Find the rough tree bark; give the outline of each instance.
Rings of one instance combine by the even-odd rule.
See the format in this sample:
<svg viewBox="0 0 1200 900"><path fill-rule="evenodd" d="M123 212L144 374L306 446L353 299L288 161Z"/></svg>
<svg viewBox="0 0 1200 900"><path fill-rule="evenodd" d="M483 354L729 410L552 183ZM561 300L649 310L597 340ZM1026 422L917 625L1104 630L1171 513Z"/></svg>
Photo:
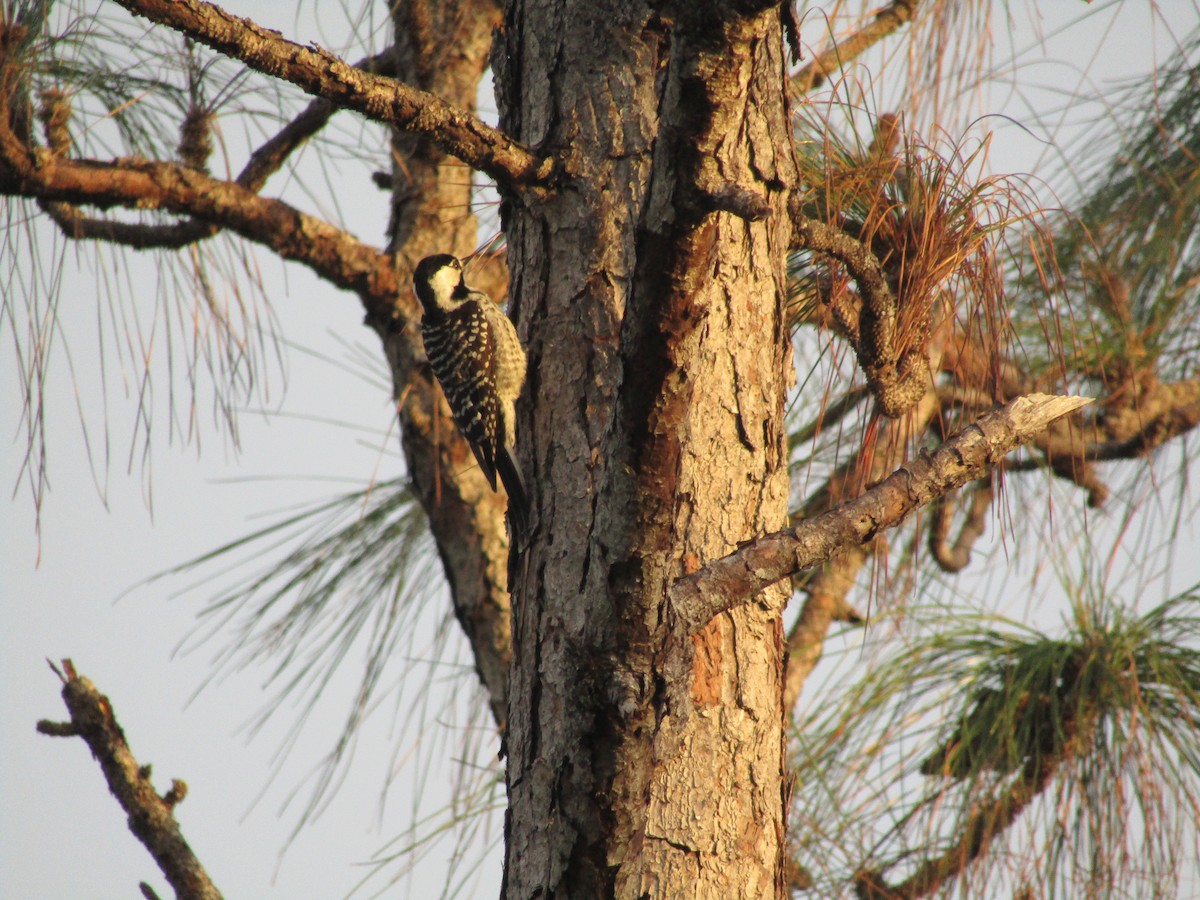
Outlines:
<svg viewBox="0 0 1200 900"><path fill-rule="evenodd" d="M790 360L782 313L788 243L786 189L794 184L779 9L735 10L709 3L672 8L673 29L641 3L512 4L495 64L503 128L525 145L560 152L566 174L557 195L541 205L510 197L505 209L513 292L531 359L521 449L540 515L516 593L508 739L506 896L709 896L758 898L783 895L784 773L781 610L788 594L780 585L713 622L687 647L671 645L667 600L670 583L756 534L777 530L786 520L787 483L783 408Z"/></svg>

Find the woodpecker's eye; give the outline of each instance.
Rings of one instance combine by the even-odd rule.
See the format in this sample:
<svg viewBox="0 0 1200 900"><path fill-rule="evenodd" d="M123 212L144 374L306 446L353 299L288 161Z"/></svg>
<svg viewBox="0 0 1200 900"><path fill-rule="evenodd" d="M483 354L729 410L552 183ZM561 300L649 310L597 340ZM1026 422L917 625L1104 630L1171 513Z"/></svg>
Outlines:
<svg viewBox="0 0 1200 900"><path fill-rule="evenodd" d="M451 266L455 269L461 271L461 262L457 258L453 258L451 262Z"/></svg>

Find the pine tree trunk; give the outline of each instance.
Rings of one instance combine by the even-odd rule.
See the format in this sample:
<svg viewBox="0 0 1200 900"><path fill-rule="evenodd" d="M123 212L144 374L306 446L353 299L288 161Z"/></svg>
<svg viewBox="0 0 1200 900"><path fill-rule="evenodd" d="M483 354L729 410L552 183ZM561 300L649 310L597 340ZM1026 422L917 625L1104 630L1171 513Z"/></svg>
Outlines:
<svg viewBox="0 0 1200 900"><path fill-rule="evenodd" d="M796 180L789 133L778 8L736 15L713 3L679 9L673 31L638 3L513 3L494 60L503 127L526 145L553 150L568 160L561 187L544 203L510 197L504 211L518 324L531 356L518 445L538 514L534 537L516 572L507 744L509 804L504 894L509 897L783 897L784 789L781 611L787 592L778 587L712 622L697 638L680 640L665 599L671 582L754 535L783 527L788 489L783 412L791 362L784 323L787 191Z"/></svg>
<svg viewBox="0 0 1200 900"><path fill-rule="evenodd" d="M476 247L478 223L471 206L471 170L418 133L396 129L392 134L393 182L389 243L405 283L397 299L401 321L414 324L400 330L387 321L372 323L381 334L393 377L406 464L415 492L427 512L450 588L456 617L469 641L475 665L496 723L503 723L506 709L506 688L511 649L509 596L506 577L507 539L504 527L504 499L493 492L454 425L441 390L436 385L419 336L420 309L407 286L411 271L423 257L436 253L470 254ZM400 81L429 91L464 110L474 111L480 83L487 64L499 10L489 0L459 0L455 3L397 2L392 7L397 73Z"/></svg>

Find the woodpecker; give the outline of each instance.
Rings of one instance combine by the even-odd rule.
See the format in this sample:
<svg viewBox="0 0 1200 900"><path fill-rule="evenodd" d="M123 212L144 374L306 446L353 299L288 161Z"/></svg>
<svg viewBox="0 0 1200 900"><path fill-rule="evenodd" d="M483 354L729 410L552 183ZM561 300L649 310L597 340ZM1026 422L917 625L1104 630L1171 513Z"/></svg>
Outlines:
<svg viewBox="0 0 1200 900"><path fill-rule="evenodd" d="M510 516L517 532L523 535L527 531L529 507L523 479L512 451L515 443L515 403L521 391L526 371L526 356L512 322L485 293L465 286L461 261L450 254L438 254L424 258L415 269L413 279L414 290L423 307L421 330L428 360L446 396L455 422L468 442L493 491L497 489L497 472L509 496Z"/></svg>

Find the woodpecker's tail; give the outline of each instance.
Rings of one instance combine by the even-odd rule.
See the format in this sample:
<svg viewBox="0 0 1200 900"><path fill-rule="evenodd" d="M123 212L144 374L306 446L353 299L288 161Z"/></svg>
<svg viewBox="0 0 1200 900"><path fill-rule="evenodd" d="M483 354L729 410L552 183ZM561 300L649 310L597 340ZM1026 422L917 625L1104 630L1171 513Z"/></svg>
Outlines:
<svg viewBox="0 0 1200 900"><path fill-rule="evenodd" d="M509 515L516 533L523 539L529 532L529 501L521 471L509 448L502 448L496 458L496 470L506 490L509 500Z"/></svg>

